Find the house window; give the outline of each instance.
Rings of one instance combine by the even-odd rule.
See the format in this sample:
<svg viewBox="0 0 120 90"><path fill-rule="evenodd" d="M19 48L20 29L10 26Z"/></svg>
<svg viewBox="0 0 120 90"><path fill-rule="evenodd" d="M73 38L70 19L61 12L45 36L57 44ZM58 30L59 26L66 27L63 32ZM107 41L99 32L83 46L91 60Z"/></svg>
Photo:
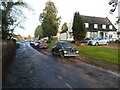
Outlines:
<svg viewBox="0 0 120 90"><path fill-rule="evenodd" d="M102 28L105 29L106 29L106 25L102 25Z"/></svg>
<svg viewBox="0 0 120 90"><path fill-rule="evenodd" d="M109 25L109 29L113 29L112 25Z"/></svg>
<svg viewBox="0 0 120 90"><path fill-rule="evenodd" d="M96 32L90 32L90 37L94 38L98 36L98 33Z"/></svg>
<svg viewBox="0 0 120 90"><path fill-rule="evenodd" d="M89 27L89 23L85 23L85 27L88 28Z"/></svg>
<svg viewBox="0 0 120 90"><path fill-rule="evenodd" d="M98 28L98 24L94 24L94 28Z"/></svg>

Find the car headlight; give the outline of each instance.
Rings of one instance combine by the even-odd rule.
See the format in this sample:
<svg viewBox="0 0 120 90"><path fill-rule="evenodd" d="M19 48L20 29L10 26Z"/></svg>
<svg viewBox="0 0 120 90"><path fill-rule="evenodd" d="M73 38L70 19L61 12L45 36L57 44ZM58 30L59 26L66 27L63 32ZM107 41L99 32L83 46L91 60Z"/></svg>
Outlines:
<svg viewBox="0 0 120 90"><path fill-rule="evenodd" d="M64 51L64 53L67 53L67 51Z"/></svg>
<svg viewBox="0 0 120 90"><path fill-rule="evenodd" d="M79 53L77 50L76 53Z"/></svg>

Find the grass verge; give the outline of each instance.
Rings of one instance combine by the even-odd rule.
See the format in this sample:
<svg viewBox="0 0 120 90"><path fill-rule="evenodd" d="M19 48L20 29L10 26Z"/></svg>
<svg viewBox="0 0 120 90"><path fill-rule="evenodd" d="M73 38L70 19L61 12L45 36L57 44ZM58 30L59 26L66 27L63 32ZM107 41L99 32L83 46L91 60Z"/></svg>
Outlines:
<svg viewBox="0 0 120 90"><path fill-rule="evenodd" d="M80 54L93 58L95 58L97 60L101 60L106 61L117 64L120 64L120 60L118 60L118 49L111 48L101 47L97 46L99 47L93 46L83 46L78 48Z"/></svg>

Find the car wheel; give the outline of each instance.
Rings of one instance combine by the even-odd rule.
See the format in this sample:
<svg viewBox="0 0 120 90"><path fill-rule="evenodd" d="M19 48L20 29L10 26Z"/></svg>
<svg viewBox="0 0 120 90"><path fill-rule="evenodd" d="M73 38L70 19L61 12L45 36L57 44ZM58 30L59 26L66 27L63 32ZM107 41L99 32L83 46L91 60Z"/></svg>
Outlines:
<svg viewBox="0 0 120 90"><path fill-rule="evenodd" d="M98 46L99 45L98 41L96 44L95 42L95 46Z"/></svg>
<svg viewBox="0 0 120 90"><path fill-rule="evenodd" d="M64 58L64 56L63 52L60 52L60 57L63 58Z"/></svg>
<svg viewBox="0 0 120 90"><path fill-rule="evenodd" d="M108 43L107 41L106 45L110 44Z"/></svg>
<svg viewBox="0 0 120 90"><path fill-rule="evenodd" d="M53 56L55 55L54 50L51 51Z"/></svg>

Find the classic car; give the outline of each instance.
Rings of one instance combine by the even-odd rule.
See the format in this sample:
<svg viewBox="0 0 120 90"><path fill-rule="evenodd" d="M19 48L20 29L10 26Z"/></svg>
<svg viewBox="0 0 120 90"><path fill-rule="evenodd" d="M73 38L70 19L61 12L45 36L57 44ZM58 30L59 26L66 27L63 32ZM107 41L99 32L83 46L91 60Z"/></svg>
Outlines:
<svg viewBox="0 0 120 90"><path fill-rule="evenodd" d="M48 48L48 45L45 40L39 40L38 47L39 48Z"/></svg>
<svg viewBox="0 0 120 90"><path fill-rule="evenodd" d="M72 57L79 56L78 52L79 54L78 50L77 50L71 46L71 44L67 42L63 41L58 41L54 47L53 47L51 51L53 55L58 55L62 57L69 56L74 56Z"/></svg>

